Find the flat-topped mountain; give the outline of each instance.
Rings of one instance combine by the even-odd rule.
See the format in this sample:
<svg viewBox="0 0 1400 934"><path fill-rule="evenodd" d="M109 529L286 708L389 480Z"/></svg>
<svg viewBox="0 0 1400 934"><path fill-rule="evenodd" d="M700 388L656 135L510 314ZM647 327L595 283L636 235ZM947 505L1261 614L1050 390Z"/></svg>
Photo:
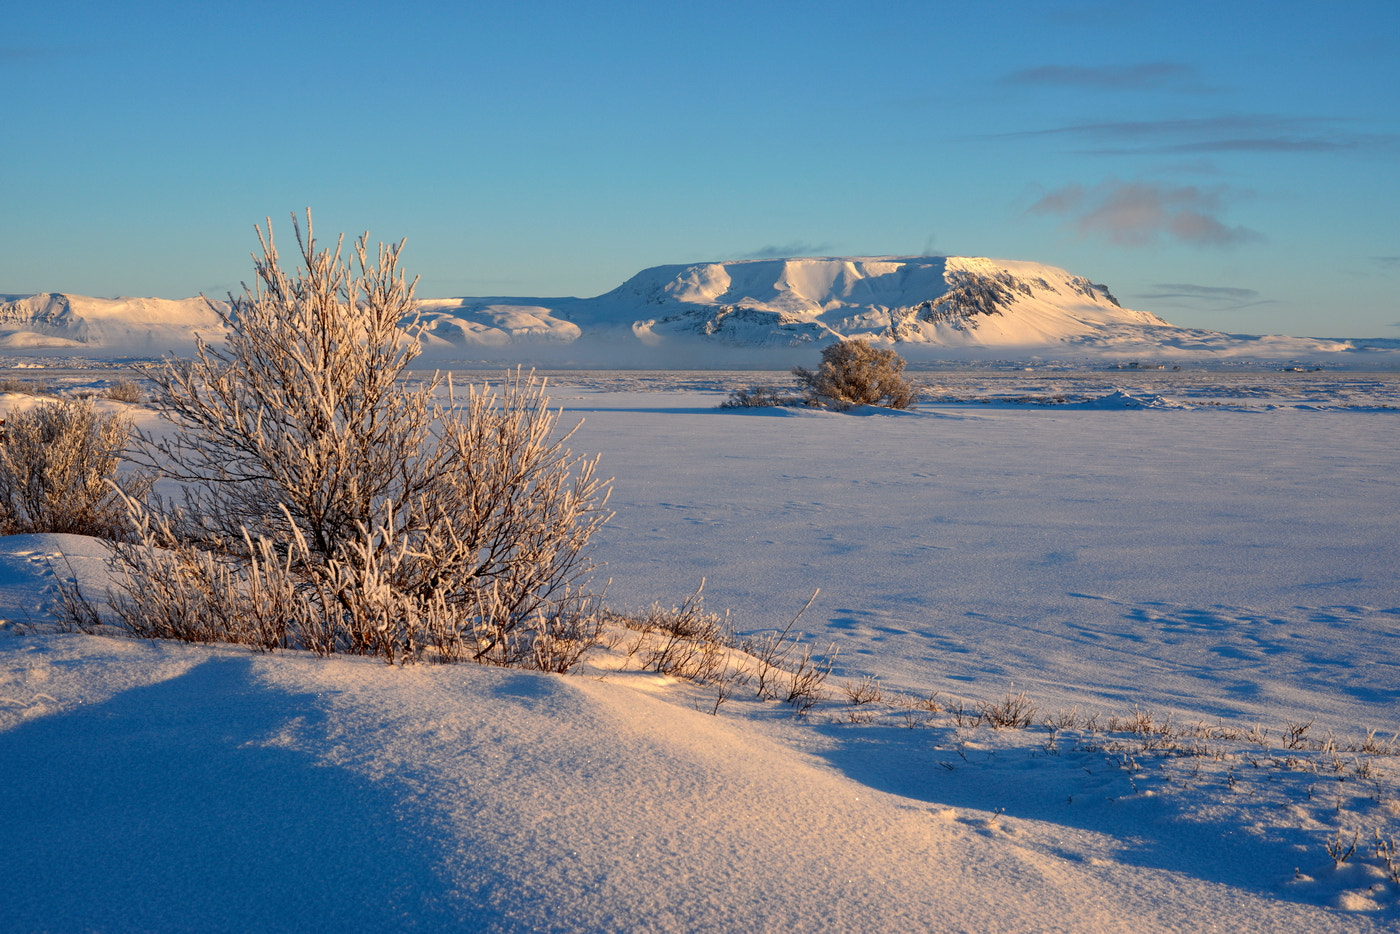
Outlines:
<svg viewBox="0 0 1400 934"><path fill-rule="evenodd" d="M827 257L752 260L659 266L643 270L613 290L593 298L537 298L503 297L421 299L419 308L429 349L471 357L587 362L627 361L643 365L701 365L742 352L760 352L772 360L843 339L858 338L889 344L911 359L1127 356L1299 358L1369 350L1394 356L1400 342L1252 336L1176 327L1151 312L1123 308L1106 286L1056 267L1030 262L968 257ZM217 312L224 304L206 299L104 299L45 292L28 297L0 296L0 350L73 350L87 354L179 351L199 338L216 342L222 334Z"/></svg>
<svg viewBox="0 0 1400 934"><path fill-rule="evenodd" d="M857 336L895 342L969 346L1021 346L1055 342L1096 332L1106 326L1171 326L1154 314L1122 309L1106 287L1048 265L961 257L862 257L746 261L648 269L594 302L600 316L633 317L632 328L642 340L670 335L691 335L746 344L798 344Z"/></svg>

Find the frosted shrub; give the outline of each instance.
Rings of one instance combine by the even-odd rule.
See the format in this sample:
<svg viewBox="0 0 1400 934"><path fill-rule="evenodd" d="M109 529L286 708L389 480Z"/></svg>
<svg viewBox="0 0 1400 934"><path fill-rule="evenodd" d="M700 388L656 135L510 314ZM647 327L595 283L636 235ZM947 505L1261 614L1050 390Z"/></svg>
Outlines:
<svg viewBox="0 0 1400 934"><path fill-rule="evenodd" d="M144 394L140 386L136 381L127 379L117 382L108 388L106 395L109 399L130 404L141 404L144 400Z"/></svg>
<svg viewBox="0 0 1400 934"><path fill-rule="evenodd" d="M782 391L772 386L754 386L747 388L734 389L720 407L724 408L748 408L803 405L806 399L789 391Z"/></svg>
<svg viewBox="0 0 1400 934"><path fill-rule="evenodd" d="M412 385L402 379L421 346L412 287L397 269L400 245L380 248L372 262L363 236L354 244L352 262L342 261L342 242L333 250L317 250L308 213L305 235L293 218L302 266L291 276L281 268L270 228L258 233L263 256L255 258L257 283L223 315L230 334L222 349L201 344L192 360L171 359L147 371L153 399L174 429L166 436L138 435L141 460L186 487L182 503L131 504L140 539L116 552L127 581L111 602L126 626L143 634L383 656L390 661L421 657L563 669L596 634L596 600L586 592L589 537L605 520L606 483L595 477L596 459L576 458L565 448L541 381L515 373L498 390L470 388L460 400L436 376ZM434 401L441 388L453 397L449 406Z"/></svg>
<svg viewBox="0 0 1400 934"><path fill-rule="evenodd" d="M799 366L793 369L793 374L806 389L809 403L823 405L843 411L858 405L875 405L898 409L908 408L915 401L916 393L911 384L901 375L906 363L895 351L876 348L866 340L842 340L824 348L820 367L815 372Z"/></svg>
<svg viewBox="0 0 1400 934"><path fill-rule="evenodd" d="M0 430L0 534L47 532L70 533L114 538L123 534L127 515L116 485L117 469L132 432L129 421L118 414L100 414L90 400L43 402L30 410L9 416ZM130 492L143 494L150 484L141 474L132 474L122 479Z"/></svg>

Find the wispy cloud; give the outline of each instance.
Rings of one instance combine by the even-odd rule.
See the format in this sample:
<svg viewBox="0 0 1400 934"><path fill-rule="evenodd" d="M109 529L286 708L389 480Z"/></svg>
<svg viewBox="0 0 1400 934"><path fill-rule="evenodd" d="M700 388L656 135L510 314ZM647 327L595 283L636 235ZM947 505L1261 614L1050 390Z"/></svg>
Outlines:
<svg viewBox="0 0 1400 934"><path fill-rule="evenodd" d="M1400 268L1400 256L1376 256L1371 258L1372 262L1387 268Z"/></svg>
<svg viewBox="0 0 1400 934"><path fill-rule="evenodd" d="M1209 308L1217 310L1235 310L1273 302L1260 298L1260 293L1253 289L1234 287L1210 286L1185 283L1163 283L1151 285L1151 292L1139 293L1136 297L1146 300L1184 306Z"/></svg>
<svg viewBox="0 0 1400 934"><path fill-rule="evenodd" d="M50 48L32 47L0 46L0 65L21 63L40 60L64 58L79 53L80 49L72 48Z"/></svg>
<svg viewBox="0 0 1400 934"><path fill-rule="evenodd" d="M1147 90L1159 88L1167 84L1194 78L1195 70L1187 65L1169 62L1151 62L1131 65L1105 66L1049 65L1019 70L1004 77L999 83L1018 86L1063 87L1079 89L1121 90Z"/></svg>
<svg viewBox="0 0 1400 934"><path fill-rule="evenodd" d="M1002 134L1001 138L1062 137L1079 140L1093 147L1079 151L1086 154L1118 155L1129 154L1195 154L1229 152L1329 152L1394 146L1398 137L1388 134L1362 134L1345 130L1345 121L1335 118L1288 117L1273 115L1231 115L1205 118L1094 122Z"/></svg>
<svg viewBox="0 0 1400 934"><path fill-rule="evenodd" d="M1242 226L1228 227L1218 216L1231 192L1224 186L1205 188L1194 186L1174 187L1146 182L1121 182L1111 179L1089 189L1075 183L1047 193L1028 209L1029 214L1061 216L1071 229L1086 237L1100 238L1117 245L1136 247L1148 246L1164 238L1203 247L1228 247L1264 240L1262 234Z"/></svg>
<svg viewBox="0 0 1400 934"><path fill-rule="evenodd" d="M769 245L740 256L746 259L766 259L817 256L825 255L833 249L833 245L828 243L815 244L799 241L795 241L790 243L781 245Z"/></svg>

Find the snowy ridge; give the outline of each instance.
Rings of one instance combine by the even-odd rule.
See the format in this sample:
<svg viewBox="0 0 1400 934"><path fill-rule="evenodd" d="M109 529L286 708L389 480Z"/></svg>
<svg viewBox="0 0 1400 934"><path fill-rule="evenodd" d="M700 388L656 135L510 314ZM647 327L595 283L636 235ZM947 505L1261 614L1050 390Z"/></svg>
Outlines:
<svg viewBox="0 0 1400 934"><path fill-rule="evenodd" d="M1048 265L964 257L872 258L767 260L683 267L659 267L644 272L595 302L621 306L628 298L652 313L632 325L642 340L688 335L744 344L791 345L854 337L890 342L952 346L1020 346L1055 342L1092 333L1101 324L1170 326L1153 314L1122 309L1106 287Z"/></svg>
<svg viewBox="0 0 1400 934"><path fill-rule="evenodd" d="M33 348L146 349L162 352L170 347L192 345L196 339L221 340L224 332L217 310L227 305L201 297L176 300L153 298L98 298L57 293L41 293L25 297L3 296L8 300L0 304L0 346L9 349Z"/></svg>
<svg viewBox="0 0 1400 934"><path fill-rule="evenodd" d="M1154 313L1122 307L1106 286L1060 268L1032 262L969 257L828 257L753 260L658 266L641 271L613 290L593 298L471 297L421 299L420 306L426 348L444 354L459 352L531 363L544 360L667 367L757 354L773 365L788 366L828 343L857 337L894 347L910 359L1044 358L1085 359L1151 356L1183 360L1194 358L1334 359L1340 354L1396 355L1400 342L1239 335L1174 326ZM166 349L222 337L217 303L207 299L101 298L45 293L0 302L0 350L68 349L91 353Z"/></svg>
<svg viewBox="0 0 1400 934"><path fill-rule="evenodd" d="M1317 358L1364 351L1395 353L1394 342L1237 335L1175 326L1151 312L1123 308L1105 285L1056 267L1030 262L968 257L878 258L769 260L658 267L640 273L617 290L574 306L573 314L593 314L591 320L616 326L630 318L633 333L648 346L700 342L721 347L809 348L842 339L857 338L888 344L910 359L1050 356L1070 359L1146 355L1170 358Z"/></svg>

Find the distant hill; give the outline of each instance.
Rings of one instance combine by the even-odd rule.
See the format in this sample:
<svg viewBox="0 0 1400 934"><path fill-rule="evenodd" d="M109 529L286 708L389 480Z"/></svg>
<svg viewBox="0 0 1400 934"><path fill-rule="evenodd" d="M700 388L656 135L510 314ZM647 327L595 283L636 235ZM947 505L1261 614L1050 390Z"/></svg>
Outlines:
<svg viewBox="0 0 1400 934"><path fill-rule="evenodd" d="M7 300L0 304L0 350L59 350L106 351L116 353L168 352L192 345L197 337L221 341L224 328L215 309L227 305L202 298L171 300L156 298L98 298L60 293L41 293L29 296L0 296Z"/></svg>
<svg viewBox="0 0 1400 934"><path fill-rule="evenodd" d="M752 260L660 266L644 270L611 291L593 298L496 297L424 299L419 303L428 347L437 352L509 360L567 362L625 361L643 365L696 365L748 355L780 363L837 340L859 338L890 344L911 359L967 358L1203 357L1297 359L1364 353L1400 355L1400 342L1237 335L1174 326L1153 313L1122 308L1106 286L1058 268L1037 263L969 257L830 257ZM216 302L205 299L105 299L47 293L0 302L0 350L79 350L86 354L178 351L199 337L216 342L221 334Z"/></svg>

